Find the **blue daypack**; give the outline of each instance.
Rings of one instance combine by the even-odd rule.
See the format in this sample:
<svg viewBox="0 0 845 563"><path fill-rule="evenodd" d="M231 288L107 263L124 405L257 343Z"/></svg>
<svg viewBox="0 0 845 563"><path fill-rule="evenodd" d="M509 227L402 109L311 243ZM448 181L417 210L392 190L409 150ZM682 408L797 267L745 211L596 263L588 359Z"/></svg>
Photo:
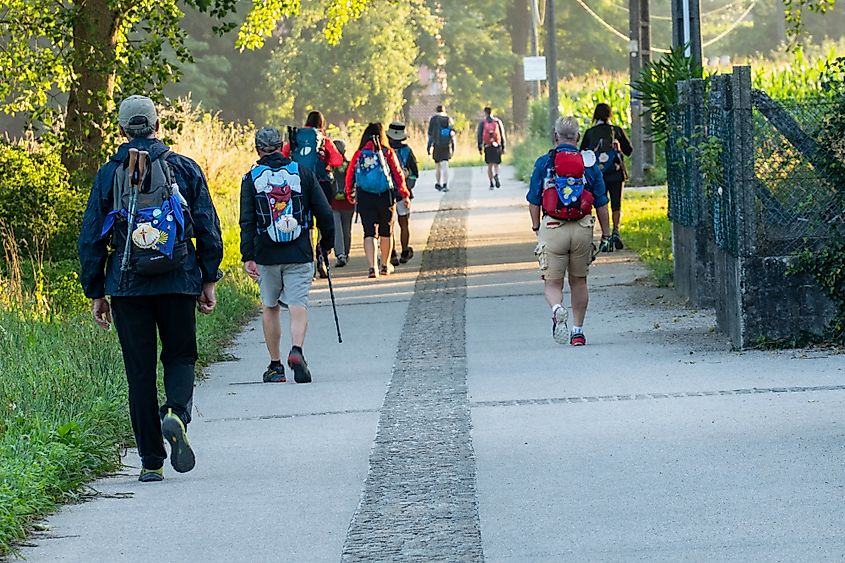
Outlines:
<svg viewBox="0 0 845 563"><path fill-rule="evenodd" d="M411 149L409 145L404 145L394 150L399 160L404 173L408 189L411 190L415 187L417 177L412 175L407 165L409 159L411 154Z"/></svg>
<svg viewBox="0 0 845 563"><path fill-rule="evenodd" d="M389 176L389 171L385 169L381 159L384 157L372 149L362 149L355 169L355 185L364 191L375 194L382 194L388 191L391 187L392 182Z"/></svg>
<svg viewBox="0 0 845 563"><path fill-rule="evenodd" d="M291 147L291 159L301 166L314 172L318 180L322 181L326 181L330 180L322 152L324 148L325 138L320 130L310 127L304 127L302 128L293 128L289 133L289 139Z"/></svg>

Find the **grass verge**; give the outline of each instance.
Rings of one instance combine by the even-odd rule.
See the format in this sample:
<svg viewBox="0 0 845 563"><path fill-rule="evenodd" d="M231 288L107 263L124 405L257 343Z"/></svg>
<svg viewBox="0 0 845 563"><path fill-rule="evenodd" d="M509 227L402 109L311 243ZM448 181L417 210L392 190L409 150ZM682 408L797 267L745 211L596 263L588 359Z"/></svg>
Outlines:
<svg viewBox="0 0 845 563"><path fill-rule="evenodd" d="M80 487L86 482L119 468L121 448L133 443L128 415L126 381L115 331L105 332L95 326L88 314L80 313L60 319L28 318L18 313L0 310L0 555L11 552L15 541L24 539L34 520L53 510L60 503L78 500ZM255 284L235 271L218 285L218 307L213 315L198 317L199 368L221 359L223 350L240 327L256 311Z"/></svg>
<svg viewBox="0 0 845 563"><path fill-rule="evenodd" d="M668 203L666 188L648 190L629 190L625 192L623 203L623 220L622 231L624 240L627 247L637 252L641 260L651 269L656 283L661 286L671 285L673 278L673 268L671 224L668 218ZM529 180L536 159L549 150L549 144L545 140L530 137L513 149L513 162L519 178L525 182Z"/></svg>
<svg viewBox="0 0 845 563"><path fill-rule="evenodd" d="M663 188L647 190L626 191L623 200L623 217L621 230L626 246L636 252L641 260L651 269L656 283L660 286L670 286L673 281L673 266L671 224L668 218L668 205L667 190Z"/></svg>
<svg viewBox="0 0 845 563"><path fill-rule="evenodd" d="M81 487L90 480L119 468L121 449L133 443L127 404L127 388L120 349L114 330L106 332L96 327L86 310L80 307L58 313L37 313L33 293L19 295L20 307L0 307L0 557L13 551L15 542L25 539L35 520L49 513L60 503L76 501L83 497ZM212 316L198 315L197 331L199 357L198 370L222 358L224 349L239 329L256 312L257 286L241 271L238 252L234 192L228 190L217 198L224 230L226 276L218 285L218 306ZM87 301L78 296L77 302L87 307ZM68 290L79 292L78 283ZM0 275L0 292L5 289Z"/></svg>

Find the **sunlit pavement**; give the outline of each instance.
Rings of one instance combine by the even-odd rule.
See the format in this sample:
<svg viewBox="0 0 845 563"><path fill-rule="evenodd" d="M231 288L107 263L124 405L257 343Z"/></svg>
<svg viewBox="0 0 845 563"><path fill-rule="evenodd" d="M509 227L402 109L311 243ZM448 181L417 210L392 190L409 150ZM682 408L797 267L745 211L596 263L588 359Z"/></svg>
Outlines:
<svg viewBox="0 0 845 563"><path fill-rule="evenodd" d="M183 476L168 470L163 484L139 484L136 453L128 452L125 473L93 484L99 495L89 502L62 508L21 553L31 561L477 561L833 561L845 559L845 424L845 359L819 351L735 352L714 328L713 312L687 309L671 289L650 287L645 270L628 251L603 255L592 268L586 348L555 345L532 254L534 240L524 202L524 188L505 168L502 189L489 192L482 168L456 170L447 197L434 190L427 172L418 185L412 218L414 259L390 277L367 280L357 223L351 266L332 271L344 343L338 344L325 281L316 281L305 353L315 376L312 385L258 384L267 361L259 322L250 323L232 348L233 361L215 365L197 390L195 419L189 430L198 456L197 469Z"/></svg>

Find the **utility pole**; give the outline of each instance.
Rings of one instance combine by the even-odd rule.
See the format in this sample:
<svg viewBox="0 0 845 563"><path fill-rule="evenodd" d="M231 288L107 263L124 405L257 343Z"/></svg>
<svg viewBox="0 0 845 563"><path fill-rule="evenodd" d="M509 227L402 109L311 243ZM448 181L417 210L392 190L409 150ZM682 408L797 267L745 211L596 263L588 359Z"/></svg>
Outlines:
<svg viewBox="0 0 845 563"><path fill-rule="evenodd" d="M630 80L632 84L639 79L641 70L651 61L650 20L649 0L629 0L629 64ZM633 180L639 181L643 179L646 170L653 166L654 160L654 144L650 141L651 125L650 118L643 114L644 109L636 91L632 89L631 94L631 133L633 148L631 171Z"/></svg>
<svg viewBox="0 0 845 563"><path fill-rule="evenodd" d="M538 0L530 0L531 4L532 16L531 34L530 38L531 42L531 53L533 57L539 56L539 35L540 17L539 13ZM531 85L532 91L532 98L537 100L540 96L540 81L532 81Z"/></svg>
<svg viewBox="0 0 845 563"><path fill-rule="evenodd" d="M554 128L559 115L558 81L557 64L557 55L555 25L556 15L555 4L555 0L546 0L546 10L545 14L547 38L546 61L547 67L549 98L549 112L550 134L554 144Z"/></svg>
<svg viewBox="0 0 845 563"><path fill-rule="evenodd" d="M700 17L700 0L672 0L673 47L687 46L684 53L696 63L700 65L702 61L702 47Z"/></svg>

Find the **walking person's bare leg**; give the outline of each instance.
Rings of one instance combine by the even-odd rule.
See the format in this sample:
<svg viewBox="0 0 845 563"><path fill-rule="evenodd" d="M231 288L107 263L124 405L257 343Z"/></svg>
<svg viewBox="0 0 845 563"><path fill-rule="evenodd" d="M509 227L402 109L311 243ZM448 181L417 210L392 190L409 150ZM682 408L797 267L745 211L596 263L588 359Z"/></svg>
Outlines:
<svg viewBox="0 0 845 563"><path fill-rule="evenodd" d="M410 215L401 215L397 217L400 230L400 242L402 251L406 251L409 246L410 238L409 219Z"/></svg>
<svg viewBox="0 0 845 563"><path fill-rule="evenodd" d="M392 237L380 237L379 241L380 247L381 261L382 265L389 264L391 249L392 251Z"/></svg>
<svg viewBox="0 0 845 563"><path fill-rule="evenodd" d="M554 308L557 305L563 305L563 293L564 279L552 280L545 279L544 282L544 293L546 300L550 307Z"/></svg>
<svg viewBox="0 0 845 563"><path fill-rule="evenodd" d="M302 306L297 306L291 305L289 308L291 317L290 322L291 337L293 346L297 346L301 348L303 345L307 330L308 322L307 308Z"/></svg>
<svg viewBox="0 0 845 563"><path fill-rule="evenodd" d="M263 306L262 322L266 345L270 356L270 361L280 361L280 344L281 336L280 313L280 307L277 305L273 307Z"/></svg>
<svg viewBox="0 0 845 563"><path fill-rule="evenodd" d="M574 320L573 328L578 327L583 327L589 300L587 281L587 277L578 277L570 275L569 279L571 304Z"/></svg>
<svg viewBox="0 0 845 563"><path fill-rule="evenodd" d="M363 243L365 254L369 268L374 270L375 266L375 241L374 237L365 237Z"/></svg>

